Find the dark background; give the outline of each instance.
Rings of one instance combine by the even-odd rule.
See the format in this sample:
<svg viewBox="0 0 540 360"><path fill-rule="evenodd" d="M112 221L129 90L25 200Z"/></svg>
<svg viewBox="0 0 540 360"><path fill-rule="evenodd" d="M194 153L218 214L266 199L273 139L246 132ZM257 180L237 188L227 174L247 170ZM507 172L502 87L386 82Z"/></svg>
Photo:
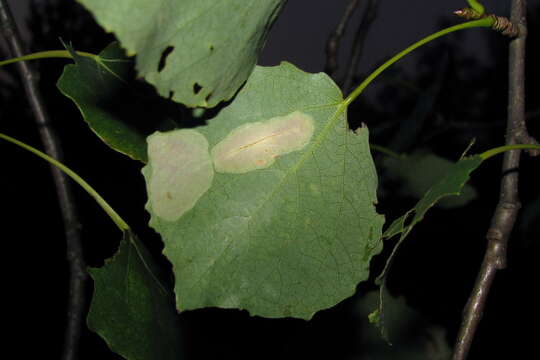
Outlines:
<svg viewBox="0 0 540 360"><path fill-rule="evenodd" d="M473 137L477 139L473 153L503 144L506 106L507 39L487 30L474 29L441 39L415 52L369 88L350 110L349 115L353 126L365 121L370 128L373 142L403 152L426 148L455 161ZM15 317L7 322L7 344L25 353L38 349L42 357L57 357L61 353L66 309L67 275L63 227L49 170L43 161L10 145L0 144L4 170L0 177L3 203L4 277L7 281L4 293L9 302L5 312ZM497 201L501 156L489 161L473 174L472 183L478 191L478 198L462 208L451 210L433 209L401 248L389 280L391 293L403 296L430 321L447 329L447 340L452 344L459 326L461 312L473 284L485 247L485 233ZM225 358L272 358L325 357L335 359L364 359L360 320L355 314L360 295L374 286L362 283L356 296L317 314L311 322L291 319L274 320L249 317L248 313L231 310L207 309L180 314L184 334L188 359ZM148 217L144 210L145 196L143 179L139 174L141 165L108 148L87 128L74 104L56 91L55 84L66 61L44 60L34 64L41 75L41 87L52 119L61 136L66 154L66 164L91 183L133 227L158 258L161 250L160 238L146 227ZM518 222L509 250L509 268L499 273L471 353L470 359L501 358L536 353L536 332L528 327L537 315L538 296L535 292L540 234L538 213L530 212L531 223ZM325 58L324 47L328 34L336 25L347 1L310 1L290 0L276 23L260 64L273 65L287 59L307 71L323 71ZM371 28L359 69L359 74L366 74L389 56L431 32L459 21L450 12L465 5L464 1L418 1L382 1L377 20ZM77 49L98 52L112 40L111 35L104 34L84 9L70 1L40 2L27 11L27 29L25 34L31 52L61 48L58 38L73 42ZM0 117L1 131L40 148L40 142L19 80L13 66L0 69ZM87 260L90 266L100 266L116 249L121 234L87 194L75 186ZM539 41L540 9L538 1L529 1L528 74L527 107L531 134L540 137ZM524 155L520 187L524 215L539 200L539 161ZM379 211L391 220L412 207L416 200L397 196L397 184L389 181L382 170ZM97 335L84 330L81 347L81 359L117 358ZM348 56L354 30L363 12L358 10L342 46L341 59L344 64ZM507 15L507 1L490 1L485 6L501 15ZM416 135L403 140L403 132L419 123L423 124ZM373 262L373 272L378 274L388 250ZM418 115L419 102L428 102L428 109ZM382 157L374 152L377 165Z"/></svg>

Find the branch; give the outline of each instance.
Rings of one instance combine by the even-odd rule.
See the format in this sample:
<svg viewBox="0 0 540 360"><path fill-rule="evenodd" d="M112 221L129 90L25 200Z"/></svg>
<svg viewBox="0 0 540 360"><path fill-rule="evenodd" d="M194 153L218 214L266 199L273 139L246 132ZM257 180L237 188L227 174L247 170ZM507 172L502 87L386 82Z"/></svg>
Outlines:
<svg viewBox="0 0 540 360"><path fill-rule="evenodd" d="M329 37L327 41L326 50L326 60L325 71L329 76L333 75L337 71L338 67L338 57L340 41L344 34L349 21L352 15L358 6L359 4L359 0L350 0L345 10L341 19L333 33Z"/></svg>
<svg viewBox="0 0 540 360"><path fill-rule="evenodd" d="M492 218L491 225L486 236L488 242L486 251L475 285L465 308L462 322L454 350L453 360L464 360L467 356L477 328L482 316L488 294L497 271L506 268L507 245L509 237L514 225L520 205L518 194L518 172L520 156L520 150L506 152L503 160L502 173L499 201ZM509 85L508 114L506 134L506 145L520 143L525 121L524 83L525 79L525 48L527 27L526 26L526 0L512 0L511 21L519 30L519 35L510 42L509 53Z"/></svg>
<svg viewBox="0 0 540 360"><path fill-rule="evenodd" d="M51 170L55 185L63 220L67 247L67 258L70 269L69 292L69 300L63 359L72 360L76 358L80 333L84 315L85 295L84 289L87 276L80 235L80 226L70 185L66 176L55 167L51 165ZM18 62L17 66L34 116L45 151L53 158L62 161L63 156L59 139L49 120L38 86L35 74L27 62ZM7 42L12 56L19 57L25 54L21 40L7 1L0 0L0 22L1 30Z"/></svg>
<svg viewBox="0 0 540 360"><path fill-rule="evenodd" d="M357 29L353 42L353 51L348 64L342 87L344 93L346 94L350 91L361 56L369 29L376 18L379 2L376 0L369 0L363 17Z"/></svg>

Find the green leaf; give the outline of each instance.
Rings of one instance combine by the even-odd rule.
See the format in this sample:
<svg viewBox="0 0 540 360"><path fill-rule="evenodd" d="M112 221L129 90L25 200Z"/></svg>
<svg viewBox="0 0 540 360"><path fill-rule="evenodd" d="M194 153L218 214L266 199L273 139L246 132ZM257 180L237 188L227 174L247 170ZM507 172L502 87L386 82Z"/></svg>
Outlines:
<svg viewBox="0 0 540 360"><path fill-rule="evenodd" d="M396 233L392 232L392 236L400 232L402 233L402 238L408 235L414 226L423 219L426 212L439 201L446 197L453 195L460 195L466 183L469 179L470 173L476 169L481 164L483 160L479 155L466 157L453 164L447 171L444 177L437 183L429 189L425 195L419 201L413 209L414 215L410 223L405 225L404 218L411 216L410 212L397 219L390 225L389 229L395 229L396 224L402 224L400 231ZM389 237L389 233L385 232L384 237Z"/></svg>
<svg viewBox="0 0 540 360"><path fill-rule="evenodd" d="M64 71L57 83L59 90L76 104L86 122L99 138L112 148L134 159L146 162L146 135L142 128L141 120L146 121L146 119L133 117L133 111L141 101L130 96L126 83L123 79L128 77L132 69L131 61L125 57L123 50L116 43L112 43L99 54L99 62L91 58L79 56L73 52L76 63L65 66Z"/></svg>
<svg viewBox="0 0 540 360"><path fill-rule="evenodd" d="M380 299L378 312L380 321L378 325L381 329L382 336L386 338L385 320L386 286L386 279L391 265L401 244L412 230L414 226L422 220L429 209L442 199L452 195L459 195L469 178L471 172L473 171L482 163L483 159L479 154L474 156L466 157L461 159L450 167L443 178L437 183L429 189L422 199L420 199L414 208L395 220L386 230L383 235L383 238L388 239L400 234L400 237L391 254L382 273L378 276L377 281L380 286Z"/></svg>
<svg viewBox="0 0 540 360"><path fill-rule="evenodd" d="M172 94L172 99L189 106L212 107L222 101L230 99L249 76L263 47L269 30L285 1L281 0L152 0L78 0L92 12L98 23L108 31L113 32L130 55L137 54L137 70L148 82L154 85L162 96L168 97Z"/></svg>
<svg viewBox="0 0 540 360"><path fill-rule="evenodd" d="M306 73L287 63L274 67L257 67L232 104L223 110L205 126L194 129L190 142L200 144L196 155L191 158L193 169L205 169L209 154L215 166L211 187L202 193L191 209L175 204L176 178L172 174L167 182L162 174L184 166L176 161L175 141L189 135L183 130L172 131L170 144L159 141L163 152L149 153L149 164L143 170L149 192L147 207L152 216L149 224L161 234L165 245L164 253L173 264L177 306L180 311L212 306L224 308L246 309L253 315L268 317L295 317L309 319L315 312L332 306L353 294L358 283L368 278L370 259L382 250L381 231L384 218L375 212L377 177L369 149L367 128L361 128L355 133L348 129L341 92L327 75ZM152 183L156 177L173 191L159 195L152 192ZM184 214L175 219L169 217L172 206L177 206ZM208 140L208 151L199 139L201 134ZM152 144L156 141L157 134L148 139ZM198 172L193 178L203 182ZM177 179L186 184L184 174ZM157 205L166 206L156 213ZM245 158L237 154L252 154Z"/></svg>
<svg viewBox="0 0 540 360"><path fill-rule="evenodd" d="M417 151L409 155L399 159L387 157L383 159L382 165L391 179L402 182L397 191L400 196L406 196L415 197L420 199L432 185L436 183L450 170L454 163L437 155L423 151ZM467 184L460 191L460 196L455 196L442 198L434 205L444 208L453 208L463 206L478 196L476 190L471 185Z"/></svg>
<svg viewBox="0 0 540 360"><path fill-rule="evenodd" d="M100 268L90 268L89 271L94 281L94 293L88 317L88 327L102 337L113 351L128 359L137 360L177 360L183 358L180 335L172 292L166 290L153 274L156 274L156 268L142 244L131 232L126 231L117 253Z"/></svg>

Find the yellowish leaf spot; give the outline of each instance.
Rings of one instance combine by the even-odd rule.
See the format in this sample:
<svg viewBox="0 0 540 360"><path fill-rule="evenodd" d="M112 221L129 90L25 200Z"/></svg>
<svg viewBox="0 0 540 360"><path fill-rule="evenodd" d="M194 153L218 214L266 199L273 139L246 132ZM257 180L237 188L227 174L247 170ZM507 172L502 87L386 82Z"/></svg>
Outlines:
<svg viewBox="0 0 540 360"><path fill-rule="evenodd" d="M221 141L212 148L211 154L214 165L216 171L224 173L243 173L258 169L266 168L272 165L277 157L302 149L309 143L314 131L314 122L311 116L300 111L296 111L284 116L274 117L264 121L245 124L233 130Z"/></svg>
<svg viewBox="0 0 540 360"><path fill-rule="evenodd" d="M205 136L195 130L183 129L164 133L157 132L148 138L148 156L151 167L151 175L148 187L150 205L155 215L165 220L175 221L194 206L198 200L211 186L214 174L212 163L209 152L209 145Z"/></svg>

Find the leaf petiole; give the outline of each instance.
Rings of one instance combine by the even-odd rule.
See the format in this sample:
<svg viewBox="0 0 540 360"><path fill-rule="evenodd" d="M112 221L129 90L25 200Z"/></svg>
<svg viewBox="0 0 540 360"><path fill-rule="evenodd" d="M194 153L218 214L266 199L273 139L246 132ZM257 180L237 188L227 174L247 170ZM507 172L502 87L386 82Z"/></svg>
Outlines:
<svg viewBox="0 0 540 360"><path fill-rule="evenodd" d="M483 159L481 160L486 160L498 154L502 153L506 151L524 149L522 150L531 149L540 150L540 145L528 144L511 144L513 145L508 145L502 146L488 150L478 155Z"/></svg>
<svg viewBox="0 0 540 360"><path fill-rule="evenodd" d="M418 41L395 55L380 66L374 71L352 92L351 92L343 102L343 105L346 107L355 100L372 81L385 70L402 58L419 47L426 44L435 39L456 31L470 28L481 27L491 27L495 20L491 17L487 17L480 19L467 22L452 26L434 33Z"/></svg>
<svg viewBox="0 0 540 360"><path fill-rule="evenodd" d="M33 147L0 132L0 139L3 139L22 148L35 154L58 168L70 177L86 191L89 195L93 197L98 204L109 216L122 232L130 230L129 226L116 212L89 184L73 171L55 159L40 151Z"/></svg>
<svg viewBox="0 0 540 360"><path fill-rule="evenodd" d="M22 61L35 60L39 59L52 58L62 58L73 59L73 57L68 50L51 50L47 51L38 52L18 57L0 61L0 66L2 66ZM77 55L88 57L95 59L99 59L99 55L94 54L86 52L76 51Z"/></svg>

